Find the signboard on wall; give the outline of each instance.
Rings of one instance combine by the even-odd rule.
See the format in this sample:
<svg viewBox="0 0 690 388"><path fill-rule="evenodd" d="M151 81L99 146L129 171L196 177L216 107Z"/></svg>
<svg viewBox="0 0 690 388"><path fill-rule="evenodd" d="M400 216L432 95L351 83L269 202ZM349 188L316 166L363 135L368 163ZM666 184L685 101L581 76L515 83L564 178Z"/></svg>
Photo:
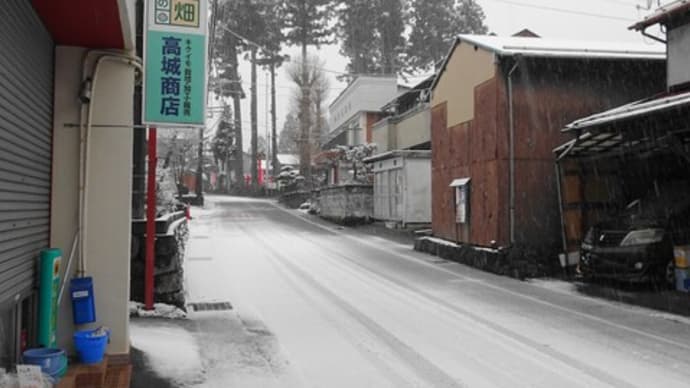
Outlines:
<svg viewBox="0 0 690 388"><path fill-rule="evenodd" d="M469 190L470 178L461 178L453 181L449 186L454 189L456 219L456 223L461 224L467 224L469 221Z"/></svg>
<svg viewBox="0 0 690 388"><path fill-rule="evenodd" d="M159 126L182 126L193 127L205 125L205 120L207 85L207 32L208 0L147 0L145 37L144 35L144 55L143 120L145 124Z"/></svg>

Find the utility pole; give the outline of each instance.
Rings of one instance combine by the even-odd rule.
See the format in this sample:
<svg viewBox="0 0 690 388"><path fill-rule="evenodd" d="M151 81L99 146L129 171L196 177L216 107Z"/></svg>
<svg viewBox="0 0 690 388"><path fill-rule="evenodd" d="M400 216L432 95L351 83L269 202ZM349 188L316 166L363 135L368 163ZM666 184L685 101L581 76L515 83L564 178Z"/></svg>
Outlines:
<svg viewBox="0 0 690 388"><path fill-rule="evenodd" d="M258 114L257 110L258 106L257 97L257 47L252 46L251 51L251 97L250 106L251 128L251 153L252 157L251 172L252 176L251 180L252 184L252 190L258 190Z"/></svg>
<svg viewBox="0 0 690 388"><path fill-rule="evenodd" d="M278 149L277 144L277 123L276 100L276 86L275 61L271 61L270 69L271 77L271 123L272 127L271 134L272 163L273 167L272 174L275 179L279 173L278 157L277 156Z"/></svg>
<svg viewBox="0 0 690 388"><path fill-rule="evenodd" d="M132 194L132 219L143 219L145 215L146 181L146 130L140 127L142 120L142 87L140 83L136 83L134 91L133 112L134 112L133 123L135 127L133 130L133 171ZM141 58L143 54L143 19L144 9L143 0L137 0L136 5L136 55Z"/></svg>
<svg viewBox="0 0 690 388"><path fill-rule="evenodd" d="M203 158L204 136L204 128L200 126L199 131L198 158L198 162L196 174L196 183L195 188L197 204L199 206L203 206L204 202L203 191Z"/></svg>

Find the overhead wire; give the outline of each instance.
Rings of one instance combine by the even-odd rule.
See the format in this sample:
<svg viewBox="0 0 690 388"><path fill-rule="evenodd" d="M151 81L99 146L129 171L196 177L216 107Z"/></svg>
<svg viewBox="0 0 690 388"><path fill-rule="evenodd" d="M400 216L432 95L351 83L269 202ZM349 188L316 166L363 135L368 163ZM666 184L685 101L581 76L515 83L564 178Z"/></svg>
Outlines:
<svg viewBox="0 0 690 388"><path fill-rule="evenodd" d="M583 16L613 20L629 22L634 22L637 20L630 18L600 14L591 12L568 9L550 6L531 4L526 3L513 0L485 0L490 1L512 5L520 7L530 8L573 15Z"/></svg>

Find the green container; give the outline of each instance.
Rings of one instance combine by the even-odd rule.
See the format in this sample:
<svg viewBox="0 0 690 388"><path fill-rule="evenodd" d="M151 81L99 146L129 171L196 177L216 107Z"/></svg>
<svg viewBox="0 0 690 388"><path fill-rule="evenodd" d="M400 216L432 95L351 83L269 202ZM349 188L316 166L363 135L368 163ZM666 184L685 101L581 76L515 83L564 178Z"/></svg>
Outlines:
<svg viewBox="0 0 690 388"><path fill-rule="evenodd" d="M57 302L60 285L60 267L62 259L62 252L58 249L47 249L40 252L39 277L39 292L38 315L38 344L43 347L52 348L57 347L57 340L56 336L58 307Z"/></svg>

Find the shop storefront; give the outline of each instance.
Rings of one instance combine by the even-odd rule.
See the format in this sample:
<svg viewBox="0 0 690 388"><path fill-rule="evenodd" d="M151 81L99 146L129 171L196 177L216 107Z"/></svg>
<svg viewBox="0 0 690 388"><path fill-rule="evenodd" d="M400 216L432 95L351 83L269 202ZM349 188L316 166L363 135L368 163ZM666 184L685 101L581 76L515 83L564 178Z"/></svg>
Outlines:
<svg viewBox="0 0 690 388"><path fill-rule="evenodd" d="M40 250L52 247L63 250L62 280L72 278L75 266L66 274L66 261L80 226L86 231L84 256L89 258L88 274L94 278L99 324L111 327L113 334L108 352L115 355L128 355L128 314L132 149L133 93L139 62L133 55L135 43L135 0L6 0L0 8L0 106L0 368L15 362L23 347L36 345L36 325L37 263ZM74 330L69 299L65 296L59 308L57 331L58 346L71 351L71 334ZM88 121L91 158L83 163L80 151L81 131ZM85 223L79 223L80 192L83 188L90 201L83 205ZM82 185L78 175L88 172Z"/></svg>
<svg viewBox="0 0 690 388"><path fill-rule="evenodd" d="M54 43L52 37L29 2L23 1L11 1L12 6L1 9L3 22L0 27L0 94L0 364L5 364L13 359L20 341L29 331L31 308L30 297L34 288L35 270L35 259L39 251L49 244L53 92Z"/></svg>

